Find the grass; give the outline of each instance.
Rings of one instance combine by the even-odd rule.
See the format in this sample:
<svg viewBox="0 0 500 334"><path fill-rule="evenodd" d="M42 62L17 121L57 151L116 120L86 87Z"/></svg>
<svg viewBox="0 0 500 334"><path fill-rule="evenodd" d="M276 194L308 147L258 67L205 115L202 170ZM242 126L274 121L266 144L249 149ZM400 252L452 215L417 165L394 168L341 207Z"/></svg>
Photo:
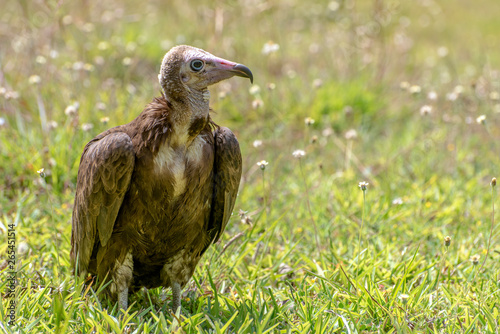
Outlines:
<svg viewBox="0 0 500 334"><path fill-rule="evenodd" d="M497 190L489 185L492 178L499 175L500 71L498 1L424 1L420 4L400 1L321 1L313 4L297 1L208 3L204 1L139 4L136 0L69 2L24 1L5 3L0 18L0 261L2 280L0 284L0 328L3 332L234 333L498 333L500 306L499 228L493 213ZM106 128L131 121L159 91L156 77L163 54L175 43L190 44L251 67L257 86L249 88L247 80L233 79L212 88L215 122L231 128L238 135L244 158L244 170L235 212L219 244L210 247L183 293L182 315L170 314L171 291L157 288L130 296L131 307L123 313L72 276L69 261L72 205L80 153L87 142ZM9 299L7 278L8 225L15 224L17 261L16 318L14 327L7 324ZM262 54L265 43L278 43L278 51ZM361 180L370 183L365 193L357 187ZM307 153L299 160L291 155L297 149ZM263 159L269 163L263 172L256 163ZM449 248L444 245L445 236L451 236ZM36 172L44 167L44 178Z"/></svg>

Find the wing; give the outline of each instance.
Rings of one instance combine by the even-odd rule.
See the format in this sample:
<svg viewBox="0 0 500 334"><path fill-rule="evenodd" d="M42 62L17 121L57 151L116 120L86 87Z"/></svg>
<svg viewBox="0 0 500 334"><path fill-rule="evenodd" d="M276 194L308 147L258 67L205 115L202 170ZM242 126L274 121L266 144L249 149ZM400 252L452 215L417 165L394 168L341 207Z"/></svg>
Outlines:
<svg viewBox="0 0 500 334"><path fill-rule="evenodd" d="M201 253L203 254L210 244L218 241L225 228L232 213L237 195L242 172L242 159L239 144L234 134L228 128L220 127L215 130L214 135L214 170L213 183L214 181L213 195L210 218L208 226L208 235L209 241Z"/></svg>
<svg viewBox="0 0 500 334"><path fill-rule="evenodd" d="M89 265L95 246L105 246L111 236L117 215L129 186L135 163L135 156L132 142L129 136L121 131L113 133L100 135L87 144L82 155L79 167L75 200L72 219L71 258L73 265L78 264L77 273L88 273Z"/></svg>

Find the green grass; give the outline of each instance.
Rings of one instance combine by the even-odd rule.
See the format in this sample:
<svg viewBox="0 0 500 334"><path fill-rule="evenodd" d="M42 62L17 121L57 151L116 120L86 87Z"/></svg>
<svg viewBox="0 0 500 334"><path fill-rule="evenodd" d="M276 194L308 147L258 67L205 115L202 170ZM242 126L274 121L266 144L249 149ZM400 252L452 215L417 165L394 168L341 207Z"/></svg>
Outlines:
<svg viewBox="0 0 500 334"><path fill-rule="evenodd" d="M0 28L0 155L0 293L0 329L7 333L93 333L496 333L500 324L500 264L499 231L492 212L497 190L489 185L492 177L499 176L500 99L500 38L499 2L494 0L469 1L339 1L337 10L328 0L312 4L304 1L234 1L222 3L176 1L145 4L134 1L40 2L25 1L3 3ZM153 289L130 296L131 307L123 313L72 276L69 261L72 206L79 160L84 145L102 130L132 120L159 91L156 76L164 53L176 43L187 43L251 67L257 87L251 89L247 81L234 78L211 89L215 121L234 130L240 142L245 165L235 212L220 243L210 248L183 292L182 315L173 315L169 310L171 290ZM16 326L8 326L7 232L9 224L15 224L17 261ZM263 45L270 41L280 45L278 52L263 55ZM76 102L80 105L75 116L65 115L66 108ZM365 202L357 183L369 182ZM422 92L412 94L403 82L419 86ZM297 148L307 152L299 161L291 155ZM433 106L429 116L419 113L423 105ZM256 164L263 159L270 163L262 172ZM444 247L444 236L452 236L451 246ZM438 95L435 101L427 97L432 90ZM307 127L306 116L316 120ZM262 146L254 147L254 140L262 140ZM246 213L242 220L237 214L240 209ZM44 167L45 178L36 173ZM94 126L84 132L84 123ZM486 122L475 122L483 114Z"/></svg>

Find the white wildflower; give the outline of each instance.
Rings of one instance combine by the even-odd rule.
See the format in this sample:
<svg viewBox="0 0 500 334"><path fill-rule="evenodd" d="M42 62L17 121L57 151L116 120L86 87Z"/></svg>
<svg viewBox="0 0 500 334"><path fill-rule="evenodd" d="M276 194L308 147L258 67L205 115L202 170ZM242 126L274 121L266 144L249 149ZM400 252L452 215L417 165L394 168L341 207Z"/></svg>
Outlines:
<svg viewBox="0 0 500 334"><path fill-rule="evenodd" d="M95 29L94 24L90 23L92 22L88 22L84 24L83 24L82 28L81 26L82 31L87 32L87 33L91 32Z"/></svg>
<svg viewBox="0 0 500 334"><path fill-rule="evenodd" d="M286 74L290 79L294 79L296 77L297 73L295 70L291 69L289 69L286 73Z"/></svg>
<svg viewBox="0 0 500 334"><path fill-rule="evenodd" d="M277 44L271 41L270 41L263 45L262 53L265 55L267 55L278 51L280 48L279 44Z"/></svg>
<svg viewBox="0 0 500 334"><path fill-rule="evenodd" d="M302 150L295 150L292 154L294 158L300 159L301 158L305 156L306 154L306 152Z"/></svg>
<svg viewBox="0 0 500 334"><path fill-rule="evenodd" d="M128 66L131 65L132 61L133 60L129 57L125 57L124 59L123 57L122 63L124 66Z"/></svg>
<svg viewBox="0 0 500 334"><path fill-rule="evenodd" d="M253 146L254 148L258 148L258 147L262 146L263 143L262 140L254 140L253 142Z"/></svg>
<svg viewBox="0 0 500 334"><path fill-rule="evenodd" d="M73 21L73 20L72 16L68 15L67 15L62 18L62 23L65 25L70 25Z"/></svg>
<svg viewBox="0 0 500 334"><path fill-rule="evenodd" d="M419 94L421 91L421 87L417 85L413 85L409 88L409 92L412 94Z"/></svg>
<svg viewBox="0 0 500 334"><path fill-rule="evenodd" d="M454 87L454 92L459 95L463 93L464 91L464 87L462 85L458 85Z"/></svg>
<svg viewBox="0 0 500 334"><path fill-rule="evenodd" d="M338 10L340 6L340 4L336 1L331 1L328 5L328 9L333 12Z"/></svg>
<svg viewBox="0 0 500 334"><path fill-rule="evenodd" d="M105 62L104 58L101 56L96 56L94 59L94 63L97 65L103 65Z"/></svg>
<svg viewBox="0 0 500 334"><path fill-rule="evenodd" d="M315 122L315 120L314 119L310 117L306 117L304 121L307 126L310 126L314 124Z"/></svg>
<svg viewBox="0 0 500 334"><path fill-rule="evenodd" d="M432 113L432 106L428 105L425 105L420 108L420 113L423 117L424 116L428 115Z"/></svg>
<svg viewBox="0 0 500 334"><path fill-rule="evenodd" d="M485 115L481 115L476 118L476 122L479 124L485 124L486 120L486 116Z"/></svg>
<svg viewBox="0 0 500 334"><path fill-rule="evenodd" d="M250 87L249 92L250 94L255 96L256 95L260 93L261 91L261 89L259 85L255 84Z"/></svg>
<svg viewBox="0 0 500 334"><path fill-rule="evenodd" d="M366 190L368 186L370 184L364 181L360 182L359 182L358 186L362 191L366 191Z"/></svg>
<svg viewBox="0 0 500 334"><path fill-rule="evenodd" d="M44 172L44 168L42 168L37 171L37 172L41 178L44 178L46 176Z"/></svg>
<svg viewBox="0 0 500 334"><path fill-rule="evenodd" d="M433 101L437 100L438 96L436 92L434 91L430 91L427 95L427 97L428 99Z"/></svg>
<svg viewBox="0 0 500 334"><path fill-rule="evenodd" d="M318 88L322 86L323 85L323 81L322 80L318 78L319 79L314 79L312 84L314 88Z"/></svg>
<svg viewBox="0 0 500 334"><path fill-rule="evenodd" d="M334 130L331 128L326 128L322 131L322 135L325 137L328 137L334 134Z"/></svg>
<svg viewBox="0 0 500 334"><path fill-rule="evenodd" d="M51 50L49 53L49 57L53 59L58 58L59 54L60 53L56 50Z"/></svg>
<svg viewBox="0 0 500 334"><path fill-rule="evenodd" d="M136 43L132 41L131 41L127 43L126 47L126 51L131 53L135 51L137 47L137 43Z"/></svg>
<svg viewBox="0 0 500 334"><path fill-rule="evenodd" d="M20 95L17 91L6 91L4 95L7 100L12 99L17 99L21 96Z"/></svg>
<svg viewBox="0 0 500 334"><path fill-rule="evenodd" d="M458 94L455 92L451 92L446 94L446 99L450 101L454 101L457 100L459 94Z"/></svg>
<svg viewBox="0 0 500 334"><path fill-rule="evenodd" d="M253 109L257 109L263 107L264 104L262 100L260 99L256 99L252 101L252 107Z"/></svg>
<svg viewBox="0 0 500 334"><path fill-rule="evenodd" d="M38 55L35 59L36 63L41 64L45 64L46 62L46 58L44 56L40 55Z"/></svg>
<svg viewBox="0 0 500 334"><path fill-rule="evenodd" d="M81 127L83 131L87 132L91 130L94 127L93 124L89 123L83 123Z"/></svg>
<svg viewBox="0 0 500 334"><path fill-rule="evenodd" d="M110 46L109 42L105 41L101 41L97 44L97 48L102 51L103 51L109 48Z"/></svg>
<svg viewBox="0 0 500 334"><path fill-rule="evenodd" d="M80 61L78 61L72 64L72 69L76 71L83 70L84 66L84 63Z"/></svg>
<svg viewBox="0 0 500 334"><path fill-rule="evenodd" d="M347 131L344 136L348 140L356 139L358 136L358 134L356 130L355 129L351 129Z"/></svg>
<svg viewBox="0 0 500 334"><path fill-rule="evenodd" d="M437 53L439 57L443 58L447 56L449 52L448 53L448 48L444 47L446 46L442 46L438 48Z"/></svg>
<svg viewBox="0 0 500 334"><path fill-rule="evenodd" d="M403 202L402 198L398 197L399 198L395 198L392 202L393 205L402 205L403 203Z"/></svg>
<svg viewBox="0 0 500 334"><path fill-rule="evenodd" d="M492 91L494 92L490 92L489 96L491 100L500 100L500 93L496 91Z"/></svg>
<svg viewBox="0 0 500 334"><path fill-rule="evenodd" d="M48 129L51 130L52 130L58 127L58 123L56 121L52 120L51 120L46 124L48 125Z"/></svg>
<svg viewBox="0 0 500 334"><path fill-rule="evenodd" d="M20 255L24 255L25 254L29 251L29 247L27 243L25 241L21 241L18 246L17 251Z"/></svg>
<svg viewBox="0 0 500 334"><path fill-rule="evenodd" d="M78 108L75 104L70 104L72 105L67 106L64 112L68 116L75 116L77 114Z"/></svg>
<svg viewBox="0 0 500 334"><path fill-rule="evenodd" d="M403 90L408 90L410 87L410 83L406 81L404 81L400 83L400 88Z"/></svg>
<svg viewBox="0 0 500 334"><path fill-rule="evenodd" d="M131 95L134 95L135 94L137 90L135 86L132 84L128 84L126 88L127 92Z"/></svg>
<svg viewBox="0 0 500 334"><path fill-rule="evenodd" d="M406 294L401 294L399 297L399 298L403 304L407 304L408 300L410 296Z"/></svg>
<svg viewBox="0 0 500 334"><path fill-rule="evenodd" d="M268 164L269 163L265 160L260 160L262 161L257 162L257 164L261 170L265 170L265 169Z"/></svg>
<svg viewBox="0 0 500 334"><path fill-rule="evenodd" d="M96 102L96 107L97 109L102 111L106 109L106 104L102 102L98 102L97 104Z"/></svg>
<svg viewBox="0 0 500 334"><path fill-rule="evenodd" d="M31 75L29 78L29 83L33 85L39 84L41 81L41 80L40 76L36 75Z"/></svg>

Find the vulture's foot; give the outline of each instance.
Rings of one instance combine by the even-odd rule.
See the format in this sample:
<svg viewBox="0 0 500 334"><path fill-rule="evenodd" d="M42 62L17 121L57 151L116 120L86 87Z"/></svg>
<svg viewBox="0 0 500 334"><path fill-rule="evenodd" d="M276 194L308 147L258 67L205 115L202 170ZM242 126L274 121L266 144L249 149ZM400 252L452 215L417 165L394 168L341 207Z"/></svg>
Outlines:
<svg viewBox="0 0 500 334"><path fill-rule="evenodd" d="M132 281L133 265L133 260L132 255L129 251L121 263L117 262L115 266L113 276L112 275L113 281L111 285L111 292L114 293L118 301L119 307L125 311L128 307L128 297L129 287Z"/></svg>
<svg viewBox="0 0 500 334"><path fill-rule="evenodd" d="M120 291L118 291L118 303L120 308L125 311L126 310L128 309L128 287L126 287Z"/></svg>
<svg viewBox="0 0 500 334"><path fill-rule="evenodd" d="M172 290L173 299L172 306L173 306L172 309L175 314L180 307L181 305L181 287L179 283L177 282L173 282L171 286Z"/></svg>

